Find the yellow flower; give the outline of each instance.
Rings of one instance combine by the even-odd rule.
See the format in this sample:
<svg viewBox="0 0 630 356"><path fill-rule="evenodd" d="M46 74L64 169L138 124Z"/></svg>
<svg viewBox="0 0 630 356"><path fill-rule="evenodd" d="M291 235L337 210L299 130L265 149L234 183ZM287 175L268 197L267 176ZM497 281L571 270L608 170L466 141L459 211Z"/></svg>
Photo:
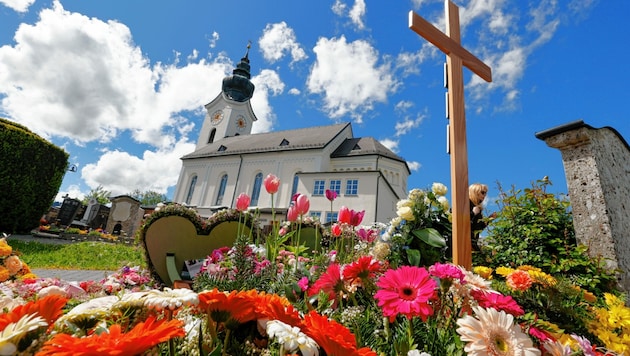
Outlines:
<svg viewBox="0 0 630 356"><path fill-rule="evenodd" d="M486 279L492 279L492 275L493 269L489 267L483 266L477 266L473 268L473 272L477 274Z"/></svg>
<svg viewBox="0 0 630 356"><path fill-rule="evenodd" d="M506 267L498 267L495 271L495 273L504 277L506 277L514 271L514 269Z"/></svg>
<svg viewBox="0 0 630 356"><path fill-rule="evenodd" d="M523 265L517 268L517 269L521 270L530 271L535 271L539 272L543 271L539 268L534 266L528 265Z"/></svg>
<svg viewBox="0 0 630 356"><path fill-rule="evenodd" d="M0 282L3 282L9 279L10 275L9 271L4 267L2 266L0 266Z"/></svg>
<svg viewBox="0 0 630 356"><path fill-rule="evenodd" d="M4 261L4 265L8 271L11 276L12 276L18 273L22 268L22 263L18 256L14 255L7 257Z"/></svg>
<svg viewBox="0 0 630 356"><path fill-rule="evenodd" d="M11 255L12 251L12 247L9 245L7 243L5 238L1 238L3 239L0 239L0 257L5 257Z"/></svg>
<svg viewBox="0 0 630 356"><path fill-rule="evenodd" d="M33 273L30 272L25 274L18 277L22 280L29 279L35 279L39 278Z"/></svg>
<svg viewBox="0 0 630 356"><path fill-rule="evenodd" d="M433 183L431 190L437 196L445 196L448 190L446 186L444 184L435 182L437 183Z"/></svg>
<svg viewBox="0 0 630 356"><path fill-rule="evenodd" d="M449 210L450 205L448 199L444 196L439 196L437 200L440 205L441 205L444 210Z"/></svg>
<svg viewBox="0 0 630 356"><path fill-rule="evenodd" d="M400 206L402 207L398 208L397 215L403 219L407 220L408 221L412 221L415 219L412 208L407 206Z"/></svg>
<svg viewBox="0 0 630 356"><path fill-rule="evenodd" d="M542 285L548 287L556 285L557 283L556 279L550 275L544 272L537 270L526 270L530 276L534 281L534 282Z"/></svg>

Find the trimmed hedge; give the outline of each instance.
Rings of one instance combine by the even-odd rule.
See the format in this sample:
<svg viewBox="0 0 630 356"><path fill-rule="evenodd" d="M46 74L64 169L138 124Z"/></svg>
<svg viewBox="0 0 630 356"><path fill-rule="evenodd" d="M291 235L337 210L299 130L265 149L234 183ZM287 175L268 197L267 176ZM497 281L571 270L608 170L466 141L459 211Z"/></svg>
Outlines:
<svg viewBox="0 0 630 356"><path fill-rule="evenodd" d="M0 117L0 183L0 233L25 233L38 226L40 218L49 210L59 189L68 166L68 153L37 135L25 127Z"/></svg>

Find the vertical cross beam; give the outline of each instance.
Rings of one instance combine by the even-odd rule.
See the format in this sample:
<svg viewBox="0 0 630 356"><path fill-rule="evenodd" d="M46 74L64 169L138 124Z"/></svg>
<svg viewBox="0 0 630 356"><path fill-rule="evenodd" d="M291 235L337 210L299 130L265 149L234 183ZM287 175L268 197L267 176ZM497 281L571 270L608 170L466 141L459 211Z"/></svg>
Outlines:
<svg viewBox="0 0 630 356"><path fill-rule="evenodd" d="M460 45L459 8L449 0L445 0L445 12L446 34L413 12L409 12L409 27L415 32L429 41L445 53L447 57L448 115L450 121L448 134L449 150L451 158L451 189L453 232L452 250L453 254L453 263L460 265L468 269L472 267L471 242L470 209L468 193L468 169L463 72L463 65L488 82L492 82L491 69Z"/></svg>

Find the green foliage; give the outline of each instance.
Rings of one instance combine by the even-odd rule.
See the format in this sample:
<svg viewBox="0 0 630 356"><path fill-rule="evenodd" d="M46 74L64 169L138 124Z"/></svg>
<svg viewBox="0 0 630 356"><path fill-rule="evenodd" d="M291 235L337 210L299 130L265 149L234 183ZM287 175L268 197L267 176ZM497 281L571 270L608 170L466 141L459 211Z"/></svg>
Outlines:
<svg viewBox="0 0 630 356"><path fill-rule="evenodd" d="M97 188L93 189L84 197L82 201L81 201L83 205L88 205L91 199L95 199L99 204L105 205L110 203L111 192L104 189L102 185L99 185Z"/></svg>
<svg viewBox="0 0 630 356"><path fill-rule="evenodd" d="M126 194L136 199L140 202L142 206L153 206L159 203L165 203L168 199L166 195L150 190L142 192L138 189L135 189L133 192Z"/></svg>
<svg viewBox="0 0 630 356"><path fill-rule="evenodd" d="M27 232L39 225L39 220L50 208L62 182L68 163L68 154L62 149L45 140L22 126L7 120L0 118L0 169L2 173L0 180L0 231L8 233L20 233Z"/></svg>
<svg viewBox="0 0 630 356"><path fill-rule="evenodd" d="M475 256L475 264L496 268L501 266L515 268L526 265L534 266L557 278L565 278L582 287L597 294L612 290L615 279L614 271L607 271L601 259L588 257L586 246L577 246L569 200L559 199L553 194L547 193L546 189L551 183L547 178L533 183L531 188L520 190L513 188L507 192L499 186L500 193L498 203L500 208L495 217L488 226L489 235L480 255Z"/></svg>

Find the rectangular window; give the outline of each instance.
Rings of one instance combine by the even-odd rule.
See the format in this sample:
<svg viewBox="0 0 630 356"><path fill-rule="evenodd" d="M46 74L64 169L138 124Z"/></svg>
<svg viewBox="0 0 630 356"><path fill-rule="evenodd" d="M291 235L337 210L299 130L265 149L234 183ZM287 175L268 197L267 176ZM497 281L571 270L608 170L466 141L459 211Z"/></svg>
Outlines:
<svg viewBox="0 0 630 356"><path fill-rule="evenodd" d="M330 183L329 188L331 191L335 191L337 194L341 194L341 180L331 180Z"/></svg>
<svg viewBox="0 0 630 356"><path fill-rule="evenodd" d="M324 195L325 191L325 180L315 180L314 184L313 195L316 196L320 196Z"/></svg>
<svg viewBox="0 0 630 356"><path fill-rule="evenodd" d="M348 179L346 182L346 188L345 195L357 195L358 193L358 179Z"/></svg>
<svg viewBox="0 0 630 356"><path fill-rule="evenodd" d="M338 212L326 212L326 220L322 223L335 222L336 222L338 218Z"/></svg>
<svg viewBox="0 0 630 356"><path fill-rule="evenodd" d="M322 215L321 211L311 211L310 214L310 216L314 219L321 221L321 215Z"/></svg>

